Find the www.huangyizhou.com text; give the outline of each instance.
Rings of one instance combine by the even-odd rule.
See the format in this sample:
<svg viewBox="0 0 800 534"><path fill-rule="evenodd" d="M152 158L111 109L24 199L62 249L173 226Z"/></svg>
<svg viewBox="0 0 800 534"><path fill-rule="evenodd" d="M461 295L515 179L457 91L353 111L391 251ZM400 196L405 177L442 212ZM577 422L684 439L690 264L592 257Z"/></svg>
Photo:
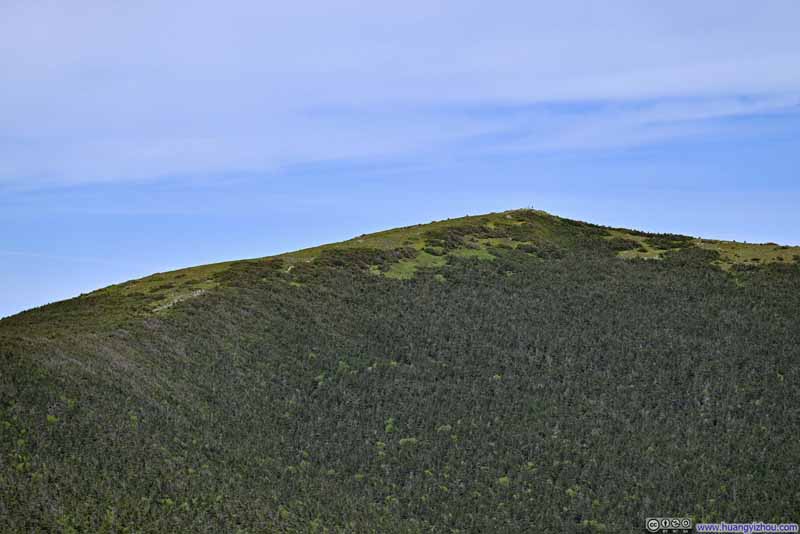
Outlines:
<svg viewBox="0 0 800 534"><path fill-rule="evenodd" d="M800 532L800 526L795 523L766 523L762 522L742 523L729 523L722 522L718 523L696 523L695 528L696 532L713 533L737 533L748 534L771 533L795 533Z"/></svg>

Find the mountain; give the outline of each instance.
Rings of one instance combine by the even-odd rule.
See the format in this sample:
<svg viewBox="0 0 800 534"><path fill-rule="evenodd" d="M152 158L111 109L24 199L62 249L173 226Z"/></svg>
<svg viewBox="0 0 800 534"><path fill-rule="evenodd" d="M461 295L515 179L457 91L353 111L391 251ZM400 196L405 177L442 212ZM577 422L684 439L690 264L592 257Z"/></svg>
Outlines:
<svg viewBox="0 0 800 534"><path fill-rule="evenodd" d="M642 532L646 517L690 517L697 521L791 521L800 509L800 248L727 242L603 227L531 210L517 210L396 229L274 257L216 264L153 275L31 310L0 321L0 532Z"/></svg>

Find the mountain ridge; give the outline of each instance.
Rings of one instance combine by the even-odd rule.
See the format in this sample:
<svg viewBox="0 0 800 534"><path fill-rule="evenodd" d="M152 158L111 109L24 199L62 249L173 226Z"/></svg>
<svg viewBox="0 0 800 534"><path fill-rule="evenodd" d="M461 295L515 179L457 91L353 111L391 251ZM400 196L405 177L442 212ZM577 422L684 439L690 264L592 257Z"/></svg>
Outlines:
<svg viewBox="0 0 800 534"><path fill-rule="evenodd" d="M294 253L161 273L0 320L0 528L4 532L62 531L67 532L641 532L646 517L690 517L697 522L751 518L788 523L800 507L800 393L795 386L800 378L800 266L793 248L713 242L686 236L607 228L531 210L517 210L385 231Z"/></svg>
<svg viewBox="0 0 800 534"><path fill-rule="evenodd" d="M421 234L433 230L474 223L493 224L497 220L513 218L514 214L525 213L534 214L543 219L567 221L601 229L608 233L607 238L636 241L639 246L618 251L619 257L628 258L661 259L670 248L667 241L648 246L644 239L660 236L676 236L703 248L720 251L720 257L715 263L727 271L736 266L755 262L761 264L797 261L800 257L800 246L785 246L774 243L755 243L699 238L673 234L664 234L604 226L557 217L545 211L523 208L481 215L467 216L383 230L369 234L364 234L345 240L257 258L224 261L161 272L94 290L66 301L112 292L119 289L124 293L148 292L154 299L150 311L163 311L180 301L197 296L214 287L213 276L240 262L263 261L278 258L286 260L290 264L314 261L322 251L339 248L378 248L384 250L402 247L405 240L417 250L424 250L426 243ZM405 262L387 276L401 278L412 276L415 265L442 265L441 261L431 260L430 255L424 255L420 259ZM0 319L0 325L6 320L63 302L58 301L32 308ZM190 288L179 291L170 291L173 287L164 287L179 279L184 283L191 280ZM165 282L157 286L153 282Z"/></svg>

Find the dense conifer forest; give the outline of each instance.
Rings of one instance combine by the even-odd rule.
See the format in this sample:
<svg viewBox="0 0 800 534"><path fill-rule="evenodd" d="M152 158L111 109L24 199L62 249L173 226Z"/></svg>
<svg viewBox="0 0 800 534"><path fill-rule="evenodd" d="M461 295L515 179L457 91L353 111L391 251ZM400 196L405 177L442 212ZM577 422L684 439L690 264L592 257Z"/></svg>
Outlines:
<svg viewBox="0 0 800 534"><path fill-rule="evenodd" d="M800 249L774 245L749 245L602 227L525 209L398 229L295 253L158 274L0 320L0 532L275 532L298 533L642 532L645 516L691 516L697 521L732 520L796 521L800 503Z"/></svg>

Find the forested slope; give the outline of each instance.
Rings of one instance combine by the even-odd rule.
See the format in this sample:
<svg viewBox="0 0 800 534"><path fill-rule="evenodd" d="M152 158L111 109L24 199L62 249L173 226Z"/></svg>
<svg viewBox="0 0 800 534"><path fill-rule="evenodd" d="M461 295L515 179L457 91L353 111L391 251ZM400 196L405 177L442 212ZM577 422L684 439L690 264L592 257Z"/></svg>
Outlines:
<svg viewBox="0 0 800 534"><path fill-rule="evenodd" d="M645 516L690 516L698 520L796 520L800 504L800 364L800 267L797 248L736 244L599 227L526 209L399 229L287 255L163 273L0 320L0 532L641 532Z"/></svg>

